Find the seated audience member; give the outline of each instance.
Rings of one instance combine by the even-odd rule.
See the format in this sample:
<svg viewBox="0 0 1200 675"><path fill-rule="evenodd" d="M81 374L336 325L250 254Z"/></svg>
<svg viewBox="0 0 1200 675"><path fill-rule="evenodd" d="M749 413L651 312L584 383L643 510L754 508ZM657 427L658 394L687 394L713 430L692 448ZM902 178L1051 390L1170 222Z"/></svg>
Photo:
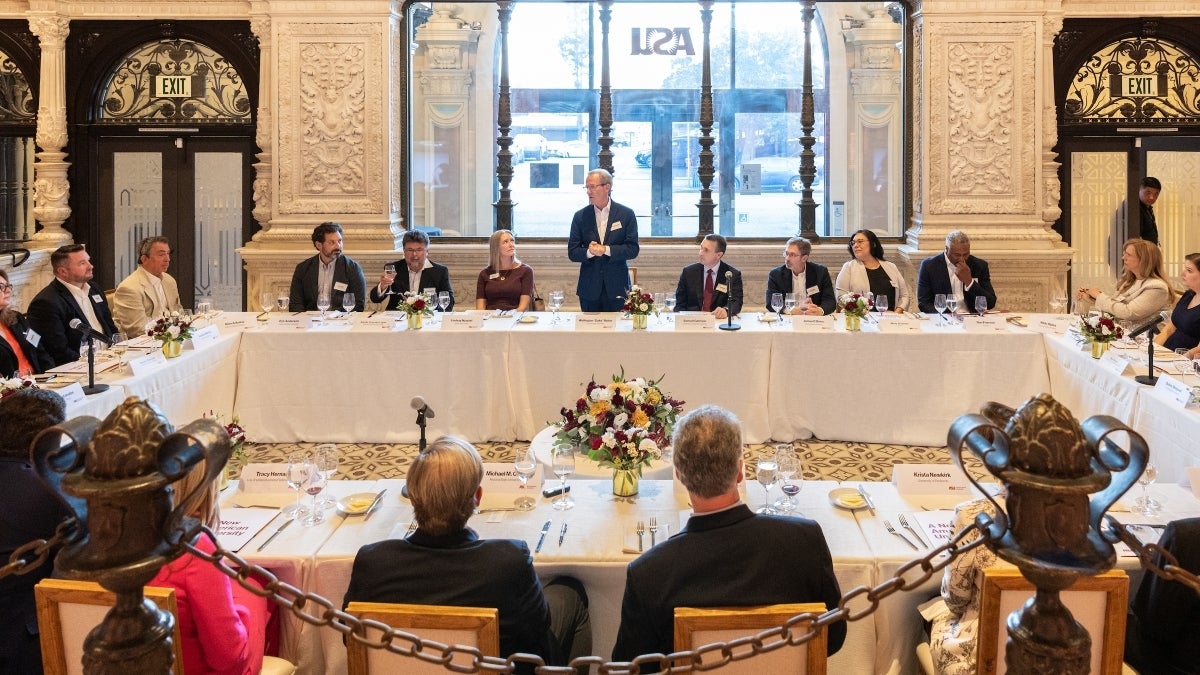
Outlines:
<svg viewBox="0 0 1200 675"><path fill-rule="evenodd" d="M527 544L521 540L497 539L483 540L467 524L482 496L483 462L471 443L446 435L432 442L426 451L415 459L407 475L407 487L419 528L404 539L391 539L364 546L356 556L343 606L356 601L498 608L501 657L517 652L538 654L552 665L565 665L570 659L591 653L591 628L586 595L578 581L568 578L554 580L542 590ZM517 672L532 672L532 668L520 667Z"/></svg>
<svg viewBox="0 0 1200 675"><path fill-rule="evenodd" d="M403 260L390 263L395 272L389 276L386 272L381 275L379 284L370 291L370 300L377 303L386 301L385 310L395 310L406 292L420 292L427 288L435 289L434 303L438 293L449 292L450 302L444 311L453 311L454 299L448 268L428 260L429 237L421 230L407 230L402 237Z"/></svg>
<svg viewBox="0 0 1200 675"><path fill-rule="evenodd" d="M80 356L80 347L85 334L69 326L72 319L78 319L99 333L110 336L118 331L103 291L92 279L94 267L84 246L79 244L61 246L51 254L50 261L55 278L35 296L28 308L29 325L41 336L42 344L57 366L76 361Z"/></svg>
<svg viewBox="0 0 1200 675"><path fill-rule="evenodd" d="M477 282L476 309L528 311L532 309L532 299L534 291L534 274L532 268L520 261L516 255L516 241L514 235L508 230L501 229L492 234L489 242L490 264L479 273Z"/></svg>
<svg viewBox="0 0 1200 675"><path fill-rule="evenodd" d="M1187 356L1192 359L1200 354L1200 289L1200 253L1193 253L1186 256L1181 278L1187 290L1178 301L1171 313L1169 321L1158 339L1166 348L1173 350L1181 348L1188 349Z"/></svg>
<svg viewBox="0 0 1200 675"><path fill-rule="evenodd" d="M833 313L836 309L836 300L830 276L826 267L817 263L809 261L812 245L810 241L802 237L793 237L787 241L784 255L785 263L769 271L765 301L765 306L770 309L772 293L795 293L797 302L792 314L824 315ZM801 298L806 298L808 302L801 302Z"/></svg>
<svg viewBox="0 0 1200 675"><path fill-rule="evenodd" d="M187 553L162 568L147 585L175 588L185 673L215 673L245 675L257 675L262 668L269 611L268 601L235 584L212 564ZM206 492L189 514L216 531L219 526L218 489L215 481L205 482L206 462L202 461L174 485L176 504L198 487ZM201 534L196 543L197 548L207 553L215 551L215 543L205 534Z"/></svg>
<svg viewBox="0 0 1200 675"><path fill-rule="evenodd" d="M697 262L685 266L681 271L676 290L676 311L699 311L711 313L715 318L724 319L730 314L739 315L743 303L742 280L740 271L722 260L728 246L725 237L717 234L707 234L701 242Z"/></svg>
<svg viewBox="0 0 1200 675"><path fill-rule="evenodd" d="M875 233L866 229L860 229L853 234L847 247L852 258L843 265L835 280L835 289L838 296L848 293L857 293L875 298L880 295L887 296L889 309L898 312L904 311L909 302L907 285L903 276L894 264L883 259L884 251L881 243Z"/></svg>
<svg viewBox="0 0 1200 675"><path fill-rule="evenodd" d="M1077 291L1077 312L1082 314L1092 309L1110 313L1118 319L1140 324L1164 309L1174 300L1174 293L1165 277L1161 248L1144 239L1131 239L1124 244L1122 259L1124 271L1117 281L1116 293L1110 295L1097 288L1082 288Z"/></svg>
<svg viewBox="0 0 1200 675"><path fill-rule="evenodd" d="M118 285L114 295L113 318L119 329L131 338L145 334L147 322L181 310L182 306L176 280L167 271L171 261L171 250L167 237L156 236L143 239L139 245L139 266Z"/></svg>
<svg viewBox="0 0 1200 675"><path fill-rule="evenodd" d="M1200 595L1194 590L1178 582L1165 580L1148 571L1144 576L1132 601L1126 627L1125 661L1139 673L1161 675L1195 675L1200 672L1200 605ZM1180 567L1194 574L1200 573L1200 517L1169 522L1157 544L1177 559ZM1157 554L1154 563L1160 567L1167 563L1163 555Z"/></svg>
<svg viewBox="0 0 1200 675"><path fill-rule="evenodd" d="M958 306L968 312L975 312L977 298L982 297L986 299L987 309L992 310L996 304L996 295L991 283L988 262L971 255L969 238L964 232L956 230L948 233L945 239L945 252L923 260L918 271L917 294L919 311L927 313L935 313L935 295L954 296L958 301Z"/></svg>
<svg viewBox="0 0 1200 675"><path fill-rule="evenodd" d="M675 475L688 492L694 513L680 532L652 548L629 564L620 624L612 659L627 662L642 654L674 652L673 637L674 610L679 607L750 606L783 603L823 602L828 609L837 605L841 594L833 569L831 555L819 523L803 518L756 514L739 498L738 485L743 479L743 446L740 422L732 413L715 406L703 406L680 417L673 434ZM829 655L840 650L846 635L846 622L840 621L827 626Z"/></svg>
<svg viewBox="0 0 1200 675"><path fill-rule="evenodd" d="M318 297L325 296L330 299L332 308L340 311L343 307L343 295L348 292L353 293L355 302L353 311L363 311L366 299L366 282L361 266L348 256L343 254L343 231L341 225L335 222L323 222L314 228L311 238L317 254L298 263L294 271L290 286L289 299L289 312L317 311Z"/></svg>
<svg viewBox="0 0 1200 675"><path fill-rule="evenodd" d="M18 311L12 303L14 289L6 272L0 268L0 378L6 378L15 374L40 374L56 365L51 357L42 346L42 338L30 325L26 317Z"/></svg>
<svg viewBox="0 0 1200 675"><path fill-rule="evenodd" d="M0 502L0 564L7 564L10 556L16 549L34 540L52 538L61 520L75 515L61 497L42 481L30 460L30 446L35 436L46 428L62 423L65 418L65 403L57 393L40 389L21 389L0 400ZM0 624L0 673L38 674L42 672L42 666L34 588L39 581L51 575L57 550L53 550L42 564L28 573L0 578L0 613L5 618Z"/></svg>

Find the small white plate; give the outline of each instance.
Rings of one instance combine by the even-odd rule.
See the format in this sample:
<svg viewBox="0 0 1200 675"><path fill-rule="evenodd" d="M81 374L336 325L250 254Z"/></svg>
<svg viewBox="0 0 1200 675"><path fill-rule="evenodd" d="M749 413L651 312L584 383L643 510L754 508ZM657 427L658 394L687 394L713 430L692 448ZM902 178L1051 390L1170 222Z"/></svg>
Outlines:
<svg viewBox="0 0 1200 675"><path fill-rule="evenodd" d="M347 515L360 515L365 513L370 507L376 497L376 493L365 492L363 493L355 493L342 498L337 501L337 506L339 511Z"/></svg>
<svg viewBox="0 0 1200 675"><path fill-rule="evenodd" d="M518 321L519 323L528 324L532 323L536 323L540 318L536 315L523 314Z"/></svg>
<svg viewBox="0 0 1200 675"><path fill-rule="evenodd" d="M858 491L852 488L837 488L830 491L828 495L830 502L836 507L852 511L865 509L869 506Z"/></svg>

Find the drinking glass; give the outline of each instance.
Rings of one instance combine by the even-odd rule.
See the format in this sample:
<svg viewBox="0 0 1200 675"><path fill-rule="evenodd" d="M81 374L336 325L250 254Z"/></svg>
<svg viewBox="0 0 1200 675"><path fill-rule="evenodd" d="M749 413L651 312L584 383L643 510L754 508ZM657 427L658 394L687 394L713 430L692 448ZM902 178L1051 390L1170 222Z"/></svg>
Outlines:
<svg viewBox="0 0 1200 675"><path fill-rule="evenodd" d="M958 307L958 300L953 296L948 295L946 299L946 307L952 317L956 314Z"/></svg>
<svg viewBox="0 0 1200 675"><path fill-rule="evenodd" d="M184 308L180 312L180 318L184 321L190 323L194 320L194 315L192 310Z"/></svg>
<svg viewBox="0 0 1200 675"><path fill-rule="evenodd" d="M1192 372L1192 365L1191 361L1187 356L1188 348L1176 348L1174 351L1178 358L1174 365L1175 372L1181 375L1186 375Z"/></svg>
<svg viewBox="0 0 1200 675"><path fill-rule="evenodd" d="M308 515L301 520L301 524L307 526L314 526L325 521L323 508L317 499L326 486L327 480L323 472L315 465L310 463L307 479L304 485L304 491L312 497L312 505Z"/></svg>
<svg viewBox="0 0 1200 675"><path fill-rule="evenodd" d="M270 313L276 302L275 294L271 292L263 292L260 296L260 305L262 309L262 314L258 319L265 321L269 318L266 315Z"/></svg>
<svg viewBox="0 0 1200 675"><path fill-rule="evenodd" d="M1142 515L1150 517L1154 516L1161 508L1161 504L1156 500L1150 497L1148 489L1151 484L1154 483L1157 477L1157 469L1154 463L1148 463L1137 481L1142 487L1142 496L1135 500L1133 506L1133 510Z"/></svg>
<svg viewBox="0 0 1200 675"><path fill-rule="evenodd" d="M777 292L771 294L771 301L770 305L772 310L778 315L782 310L784 305L783 294Z"/></svg>
<svg viewBox="0 0 1200 675"><path fill-rule="evenodd" d="M514 468L521 483L522 491L526 490L529 478L533 476L536 471L537 463L536 455L530 447L518 451L514 463ZM525 511L534 509L536 500L523 492L521 497L516 500L515 505L519 510Z"/></svg>
<svg viewBox="0 0 1200 675"><path fill-rule="evenodd" d="M807 314L811 302L810 298L806 292L797 295L796 310L798 314Z"/></svg>
<svg viewBox="0 0 1200 675"><path fill-rule="evenodd" d="M280 312L287 311L290 305L290 300L288 295L284 294L281 294L276 297L276 306Z"/></svg>
<svg viewBox="0 0 1200 675"><path fill-rule="evenodd" d="M1060 313L1066 309L1067 305L1067 298L1063 295L1054 295L1050 301L1050 307L1053 313Z"/></svg>
<svg viewBox="0 0 1200 675"><path fill-rule="evenodd" d="M307 510L301 504L301 491L306 484L311 466L307 453L301 452L293 452L288 454L287 461L286 475L288 487L296 492L296 502L282 509L280 513L289 518L301 518L307 514Z"/></svg>
<svg viewBox="0 0 1200 675"><path fill-rule="evenodd" d="M934 307L941 320L942 318L947 306L947 298L945 294L936 294L934 300Z"/></svg>
<svg viewBox="0 0 1200 675"><path fill-rule="evenodd" d="M356 299L354 293L347 292L343 294L342 305L344 312L348 314L354 310Z"/></svg>
<svg viewBox="0 0 1200 675"><path fill-rule="evenodd" d="M450 293L447 291L442 291L438 293L437 300L437 306L440 311L445 312L450 306Z"/></svg>
<svg viewBox="0 0 1200 675"><path fill-rule="evenodd" d="M575 467L575 457L572 447L555 446L552 451L552 471L560 480L560 495L553 503L553 509L558 510L568 510L574 507L575 503L566 491L567 479L573 472Z"/></svg>
<svg viewBox="0 0 1200 675"><path fill-rule="evenodd" d="M799 493L800 487L791 480L800 473L802 480L802 464L791 443L776 445L776 460L779 476L783 483L781 489L784 494L774 502L775 509L783 513L791 513L796 509L797 505L794 495Z"/></svg>
<svg viewBox="0 0 1200 675"><path fill-rule="evenodd" d="M676 296L672 293L667 293L664 298L664 306L669 314L674 312L674 309L676 305ZM673 323L673 316L668 316L668 321Z"/></svg>
<svg viewBox="0 0 1200 675"><path fill-rule="evenodd" d="M985 315L987 311L987 298L983 296L979 296L975 298L974 303L975 312L981 316Z"/></svg>
<svg viewBox="0 0 1200 675"><path fill-rule="evenodd" d="M330 443L316 446L313 456L313 461L317 470L320 471L326 482L336 472L339 464L340 455L336 444ZM321 498L319 504L322 509L329 509L336 506L336 501L326 496Z"/></svg>
<svg viewBox="0 0 1200 675"><path fill-rule="evenodd" d="M797 302L795 293L786 293L784 300L784 312L788 314L792 314Z"/></svg>
<svg viewBox="0 0 1200 675"><path fill-rule="evenodd" d="M549 295L549 306L553 314L552 323L557 324L560 320L558 312L564 302L564 292L560 290L552 290Z"/></svg>
<svg viewBox="0 0 1200 675"><path fill-rule="evenodd" d="M111 335L111 341L110 350L117 356L118 362L118 370L124 369L125 364L125 356L127 352L128 346L125 342L129 339L126 334L122 332L116 332Z"/></svg>
<svg viewBox="0 0 1200 675"><path fill-rule="evenodd" d="M331 308L331 301L329 295L323 293L318 295L317 304L317 308L321 313L321 320L325 318L326 311Z"/></svg>
<svg viewBox="0 0 1200 675"><path fill-rule="evenodd" d="M205 297L197 301L196 309L196 313L199 317L206 318L213 313L213 304L210 298Z"/></svg>
<svg viewBox="0 0 1200 675"><path fill-rule="evenodd" d="M885 294L878 294L875 299L875 304L877 312L882 315L888 311L889 305L888 296Z"/></svg>
<svg viewBox="0 0 1200 675"><path fill-rule="evenodd" d="M384 293L384 295L395 295L396 293L392 289L392 284L394 281L396 274L396 269L394 265L390 264L385 264L383 272L384 280L387 285L387 289Z"/></svg>
<svg viewBox="0 0 1200 675"><path fill-rule="evenodd" d="M778 464L774 456L767 458L760 458L757 463L756 470L756 479L763 487L765 492L764 497L764 505L756 512L764 514L774 514L776 512L772 505L770 497L770 490L779 480Z"/></svg>
<svg viewBox="0 0 1200 675"><path fill-rule="evenodd" d="M660 319L664 304L665 298L665 292L655 292L653 295L656 319Z"/></svg>

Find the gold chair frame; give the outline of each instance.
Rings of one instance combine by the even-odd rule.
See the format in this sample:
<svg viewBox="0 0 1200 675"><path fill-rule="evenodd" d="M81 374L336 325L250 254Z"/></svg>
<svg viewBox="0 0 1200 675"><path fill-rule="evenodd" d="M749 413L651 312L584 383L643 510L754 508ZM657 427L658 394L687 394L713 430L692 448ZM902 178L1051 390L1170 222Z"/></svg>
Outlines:
<svg viewBox="0 0 1200 675"><path fill-rule="evenodd" d="M809 612L820 613L826 611L823 603L795 603L748 607L733 607L701 608L679 607L675 609L674 634L674 647L676 651L693 649L702 645L694 644L693 636L697 633L716 631L736 631L741 636L747 636L782 624L796 615ZM802 672L808 675L825 675L827 663L827 631L822 627L817 636L795 649L803 649L804 660ZM746 668L746 672L765 672L760 658L737 662ZM723 667L720 672L739 672L736 665ZM797 624L797 629L803 630L806 624Z"/></svg>

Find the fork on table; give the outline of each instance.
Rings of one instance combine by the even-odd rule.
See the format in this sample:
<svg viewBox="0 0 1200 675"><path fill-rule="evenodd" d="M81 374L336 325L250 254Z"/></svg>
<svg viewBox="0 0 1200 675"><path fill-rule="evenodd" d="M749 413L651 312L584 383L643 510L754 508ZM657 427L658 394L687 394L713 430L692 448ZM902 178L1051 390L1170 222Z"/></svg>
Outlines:
<svg viewBox="0 0 1200 675"><path fill-rule="evenodd" d="M651 545L652 547L656 545L656 534L658 530L658 526L656 517L651 516L649 523L649 530L651 538Z"/></svg>
<svg viewBox="0 0 1200 675"><path fill-rule="evenodd" d="M925 545L925 540L917 530L912 527L904 514L899 514L898 519L901 526L911 532L920 544Z"/></svg>
<svg viewBox="0 0 1200 675"><path fill-rule="evenodd" d="M895 529L889 520L884 520L883 523L887 531L903 540L911 547L915 550L920 550L918 546L916 545L903 534Z"/></svg>
<svg viewBox="0 0 1200 675"><path fill-rule="evenodd" d="M639 520L636 526L636 532L638 536L639 542L639 547L638 545L639 552L643 550L643 538L645 530L644 522Z"/></svg>

